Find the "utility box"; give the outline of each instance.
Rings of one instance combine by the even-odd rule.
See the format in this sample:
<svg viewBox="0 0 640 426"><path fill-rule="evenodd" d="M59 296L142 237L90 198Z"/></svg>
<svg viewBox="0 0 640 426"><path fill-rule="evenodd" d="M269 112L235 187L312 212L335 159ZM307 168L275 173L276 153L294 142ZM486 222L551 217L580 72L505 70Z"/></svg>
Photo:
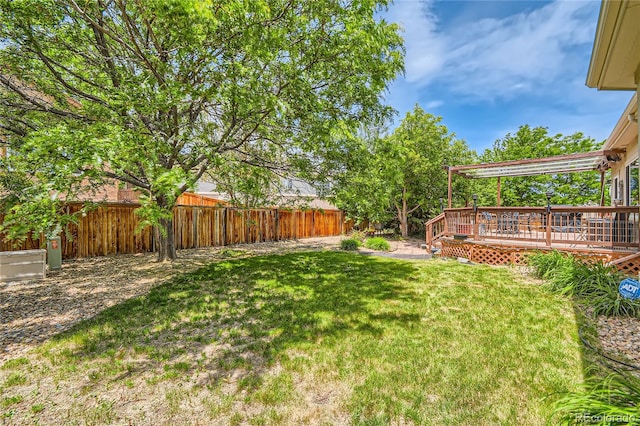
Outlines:
<svg viewBox="0 0 640 426"><path fill-rule="evenodd" d="M53 237L47 241L47 261L50 271L55 270L60 270L62 265L61 237Z"/></svg>
<svg viewBox="0 0 640 426"><path fill-rule="evenodd" d="M0 282L15 281L33 279L42 279L46 277L46 250L41 249L35 250L26 250L20 251L0 252Z"/></svg>

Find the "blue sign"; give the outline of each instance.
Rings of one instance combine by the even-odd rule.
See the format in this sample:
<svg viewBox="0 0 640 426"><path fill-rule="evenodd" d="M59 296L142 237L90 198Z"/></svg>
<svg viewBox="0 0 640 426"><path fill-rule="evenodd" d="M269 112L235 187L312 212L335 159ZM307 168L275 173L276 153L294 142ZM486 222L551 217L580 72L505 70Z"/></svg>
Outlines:
<svg viewBox="0 0 640 426"><path fill-rule="evenodd" d="M624 297L630 299L640 299L640 283L636 280L629 278L622 280L619 286L619 293Z"/></svg>

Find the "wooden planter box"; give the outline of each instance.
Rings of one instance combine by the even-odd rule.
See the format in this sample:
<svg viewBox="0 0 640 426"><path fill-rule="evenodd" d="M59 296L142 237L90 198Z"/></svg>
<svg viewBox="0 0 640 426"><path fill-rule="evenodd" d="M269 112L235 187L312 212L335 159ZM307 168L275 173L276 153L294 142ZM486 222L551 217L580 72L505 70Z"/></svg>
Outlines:
<svg viewBox="0 0 640 426"><path fill-rule="evenodd" d="M0 282L15 281L33 279L41 279L46 277L46 250L42 249L30 250L4 252L0 252Z"/></svg>

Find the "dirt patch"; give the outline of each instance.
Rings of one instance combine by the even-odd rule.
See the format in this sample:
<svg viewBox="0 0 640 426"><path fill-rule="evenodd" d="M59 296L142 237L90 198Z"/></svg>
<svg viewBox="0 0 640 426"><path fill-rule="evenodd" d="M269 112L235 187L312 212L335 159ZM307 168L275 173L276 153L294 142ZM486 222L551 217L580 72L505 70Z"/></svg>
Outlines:
<svg viewBox="0 0 640 426"><path fill-rule="evenodd" d="M408 260L424 260L429 259L433 256L420 246L425 243L423 240L415 238L409 238L401 240L393 239L387 239L391 247L389 251L378 251L362 247L359 250L360 253L368 255L374 255L384 257Z"/></svg>

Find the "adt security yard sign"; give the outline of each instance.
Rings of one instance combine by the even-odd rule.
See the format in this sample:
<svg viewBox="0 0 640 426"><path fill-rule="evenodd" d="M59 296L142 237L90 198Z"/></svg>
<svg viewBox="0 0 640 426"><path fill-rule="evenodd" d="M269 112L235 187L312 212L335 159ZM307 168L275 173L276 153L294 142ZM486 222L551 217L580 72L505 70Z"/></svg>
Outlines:
<svg viewBox="0 0 640 426"><path fill-rule="evenodd" d="M624 297L630 299L640 299L640 283L636 280L629 278L622 280L619 286L619 293Z"/></svg>

